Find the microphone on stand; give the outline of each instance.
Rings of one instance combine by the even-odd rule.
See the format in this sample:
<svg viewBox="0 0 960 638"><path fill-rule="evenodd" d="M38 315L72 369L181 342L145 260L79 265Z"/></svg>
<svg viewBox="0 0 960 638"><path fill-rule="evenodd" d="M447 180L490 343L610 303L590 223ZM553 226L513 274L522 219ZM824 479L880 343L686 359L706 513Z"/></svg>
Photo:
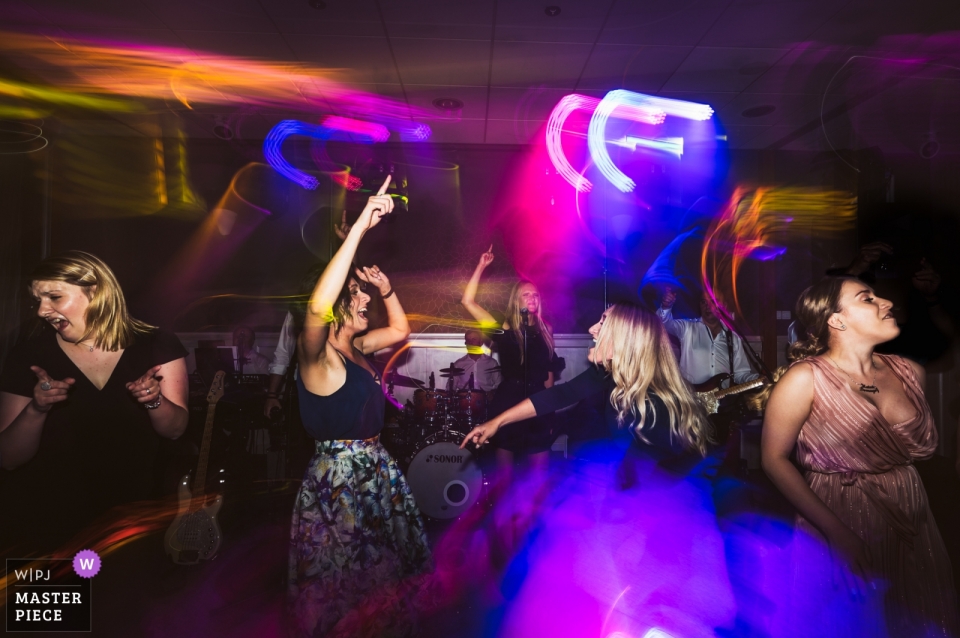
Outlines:
<svg viewBox="0 0 960 638"><path fill-rule="evenodd" d="M468 385L469 386L467 386L470 391L474 390L474 373L471 373L469 378Z"/></svg>

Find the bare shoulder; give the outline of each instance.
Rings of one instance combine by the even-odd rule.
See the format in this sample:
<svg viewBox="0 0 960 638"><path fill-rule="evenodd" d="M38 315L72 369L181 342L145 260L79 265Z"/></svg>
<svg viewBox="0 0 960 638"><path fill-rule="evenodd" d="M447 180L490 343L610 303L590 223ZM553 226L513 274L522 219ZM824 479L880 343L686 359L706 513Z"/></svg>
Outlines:
<svg viewBox="0 0 960 638"><path fill-rule="evenodd" d="M920 363L908 358L900 356L888 356L887 359L893 359L899 362L902 366L912 370L922 388L924 387L926 378L926 370Z"/></svg>
<svg viewBox="0 0 960 638"><path fill-rule="evenodd" d="M777 382L771 395L771 402L779 403L785 401L805 403L809 404L813 400L814 367L811 363L802 361L789 368Z"/></svg>

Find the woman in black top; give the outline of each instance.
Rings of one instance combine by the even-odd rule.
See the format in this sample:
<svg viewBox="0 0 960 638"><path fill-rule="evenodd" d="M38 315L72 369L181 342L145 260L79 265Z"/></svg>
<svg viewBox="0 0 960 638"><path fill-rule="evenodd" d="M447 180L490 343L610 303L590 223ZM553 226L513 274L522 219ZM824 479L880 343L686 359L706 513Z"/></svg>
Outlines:
<svg viewBox="0 0 960 638"><path fill-rule="evenodd" d="M129 317L121 288L109 267L93 255L74 251L43 261L30 276L30 291L38 305L38 315L44 322L38 333L11 351L0 379L0 461L7 474L0 481L0 505L3 523L0 532L0 551L20 544L19 555L52 550L111 507L155 496L154 475L160 437L175 439L184 432L188 419L185 350L176 337Z"/></svg>
<svg viewBox="0 0 960 638"><path fill-rule="evenodd" d="M469 442L482 446L505 425L550 413L602 392L607 395L606 418L613 439L628 439L637 450L660 461L692 454L705 458L713 430L703 409L682 377L661 323L657 318L633 304L619 303L610 307L589 331L596 345L588 351L588 358L593 365L568 383L555 386L532 396L471 431L464 439L462 446Z"/></svg>
<svg viewBox="0 0 960 638"><path fill-rule="evenodd" d="M497 414L534 393L553 386L558 362L554 349L552 330L543 318L541 297L536 285L527 280L520 280L511 292L505 320L501 323L475 301L480 279L484 271L494 259L492 248L483 254L465 290L461 302L464 307L490 334L493 341L497 344L503 381L497 389L491 407L491 414ZM516 454L527 454L532 467L545 471L549 456L549 450L555 438L549 419L535 416L494 437L492 441L497 448L498 466L503 477L509 478Z"/></svg>

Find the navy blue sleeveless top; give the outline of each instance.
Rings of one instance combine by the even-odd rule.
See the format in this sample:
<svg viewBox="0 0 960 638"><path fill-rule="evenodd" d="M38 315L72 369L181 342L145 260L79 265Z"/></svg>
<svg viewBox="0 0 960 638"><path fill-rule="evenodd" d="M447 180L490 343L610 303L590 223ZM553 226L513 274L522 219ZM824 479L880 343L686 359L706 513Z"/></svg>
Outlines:
<svg viewBox="0 0 960 638"><path fill-rule="evenodd" d="M297 381L301 418L307 432L317 441L368 439L379 434L384 424L385 398L380 386L367 370L342 355L346 370L346 379L343 385L329 396L320 396L305 389L301 375L297 375Z"/></svg>

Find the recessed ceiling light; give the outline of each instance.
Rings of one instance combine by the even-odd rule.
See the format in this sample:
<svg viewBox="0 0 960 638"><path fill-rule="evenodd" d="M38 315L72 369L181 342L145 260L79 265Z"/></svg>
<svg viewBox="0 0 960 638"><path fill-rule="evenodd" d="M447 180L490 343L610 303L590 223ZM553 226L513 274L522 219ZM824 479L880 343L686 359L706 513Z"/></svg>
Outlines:
<svg viewBox="0 0 960 638"><path fill-rule="evenodd" d="M744 110L741 114L743 117L750 118L756 118L768 115L776 110L775 105L763 105L759 106L753 107Z"/></svg>
<svg viewBox="0 0 960 638"><path fill-rule="evenodd" d="M323 0L308 0L308 4L313 8L317 10L321 10L326 8L326 2Z"/></svg>
<svg viewBox="0 0 960 638"><path fill-rule="evenodd" d="M461 100L454 98L438 98L433 100L432 104L438 109L446 111L455 111L463 109L464 104Z"/></svg>
<svg viewBox="0 0 960 638"><path fill-rule="evenodd" d="M561 7L554 5L549 6L545 7L545 14L551 17L555 17L559 15L561 11Z"/></svg>

